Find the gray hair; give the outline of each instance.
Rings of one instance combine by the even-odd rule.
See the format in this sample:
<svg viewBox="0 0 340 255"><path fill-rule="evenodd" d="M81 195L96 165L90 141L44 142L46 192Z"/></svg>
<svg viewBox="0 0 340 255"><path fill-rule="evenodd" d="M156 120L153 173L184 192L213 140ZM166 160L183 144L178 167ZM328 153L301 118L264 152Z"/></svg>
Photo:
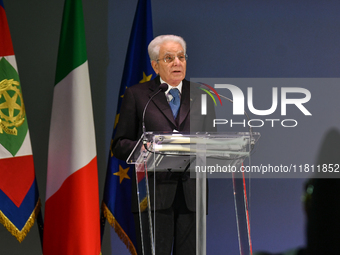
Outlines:
<svg viewBox="0 0 340 255"><path fill-rule="evenodd" d="M160 45L164 43L164 42L171 41L179 43L183 47L184 51L185 54L186 52L186 43L182 37L174 35L161 35L156 37L150 42L150 43L148 47L148 53L151 61L153 60L157 60L159 56Z"/></svg>

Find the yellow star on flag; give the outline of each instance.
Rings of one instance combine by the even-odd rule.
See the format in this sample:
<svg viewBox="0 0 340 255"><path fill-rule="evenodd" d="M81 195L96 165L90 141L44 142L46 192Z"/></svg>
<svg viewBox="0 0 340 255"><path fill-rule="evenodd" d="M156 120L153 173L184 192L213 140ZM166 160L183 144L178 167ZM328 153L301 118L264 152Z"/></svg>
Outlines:
<svg viewBox="0 0 340 255"><path fill-rule="evenodd" d="M124 98L124 93L119 97ZM126 85L125 90L128 88Z"/></svg>
<svg viewBox="0 0 340 255"><path fill-rule="evenodd" d="M144 73L146 72L143 72L143 79L138 83L143 83L151 80L152 74L148 76Z"/></svg>
<svg viewBox="0 0 340 255"><path fill-rule="evenodd" d="M116 128L116 124L117 125L119 120L120 114L118 113L115 118L114 128Z"/></svg>
<svg viewBox="0 0 340 255"><path fill-rule="evenodd" d="M124 179L124 178L129 179L130 179L130 178L127 173L128 173L130 167L129 167L125 169L124 170L120 164L119 167L119 172L114 173L114 175L119 176L120 178L120 185Z"/></svg>

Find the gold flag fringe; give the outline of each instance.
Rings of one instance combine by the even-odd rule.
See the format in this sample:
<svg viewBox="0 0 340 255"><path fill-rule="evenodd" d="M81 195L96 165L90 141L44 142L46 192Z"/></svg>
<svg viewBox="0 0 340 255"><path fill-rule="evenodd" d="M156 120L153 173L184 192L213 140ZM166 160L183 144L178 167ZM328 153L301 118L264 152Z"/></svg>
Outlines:
<svg viewBox="0 0 340 255"><path fill-rule="evenodd" d="M126 246L131 254L133 255L137 255L136 249L132 242L128 236L117 221L113 215L104 202L102 204L102 210L106 219L107 219L109 223L115 230L115 231L119 237Z"/></svg>
<svg viewBox="0 0 340 255"><path fill-rule="evenodd" d="M39 198L37 202L37 203L32 213L28 219L24 227L20 230L7 218L1 210L0 211L0 223L2 223L7 230L14 236L15 236L17 240L21 243L24 239L34 224L35 220L36 219L41 208L41 202Z"/></svg>

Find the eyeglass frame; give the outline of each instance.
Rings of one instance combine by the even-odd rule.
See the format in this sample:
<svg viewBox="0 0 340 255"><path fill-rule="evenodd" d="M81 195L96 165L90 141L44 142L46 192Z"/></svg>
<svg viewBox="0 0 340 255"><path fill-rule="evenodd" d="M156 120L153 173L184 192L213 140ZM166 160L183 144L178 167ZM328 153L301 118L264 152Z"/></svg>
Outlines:
<svg viewBox="0 0 340 255"><path fill-rule="evenodd" d="M179 60L181 62L187 61L188 57L188 56L186 53L182 55L184 55L184 59L185 60L181 60L178 55L166 54L163 58L157 59L156 60L159 64L159 60L163 60L165 64L166 63L171 63L176 59L176 56ZM172 56L172 60L169 62L165 59L170 56L171 56ZM182 54L181 52L180 54Z"/></svg>

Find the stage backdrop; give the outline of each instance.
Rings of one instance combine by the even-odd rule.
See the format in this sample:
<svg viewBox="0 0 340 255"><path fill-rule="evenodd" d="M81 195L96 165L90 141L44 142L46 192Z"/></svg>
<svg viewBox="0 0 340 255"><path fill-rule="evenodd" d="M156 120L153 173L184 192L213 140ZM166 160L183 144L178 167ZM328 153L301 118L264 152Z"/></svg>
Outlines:
<svg viewBox="0 0 340 255"><path fill-rule="evenodd" d="M254 1L190 0L184 1L175 0L171 1L151 1L154 37L161 34L176 34L184 37L187 42L188 51L187 78L209 77L232 78L322 78L339 77L340 35L339 2L334 0L325 2L314 1ZM63 1L48 2L40 0L25 1L21 0L15 1L4 0L20 77L30 131L38 185L44 210L46 179L48 139L52 101ZM98 158L100 202L102 198L110 141L113 127L118 95L126 52L137 0L120 1L116 0L100 1L83 0L89 67L93 101ZM263 250L278 252L305 244L305 218L301 198L305 178L274 179L252 179L250 187L250 197L251 231L254 251ZM300 164L315 163L323 135L331 127L340 127L339 118L334 113L322 115L314 114L311 118L313 126L319 127L317 134L306 129L307 135L301 131L301 137L310 137L310 142L304 145L304 139L292 139L296 134L283 130L281 135L267 128L255 130L262 133L259 146L253 157L253 165L271 160L289 162L290 158L297 160L299 153L303 155ZM237 254L238 248L231 180L210 179L208 227L208 254ZM4 227L0 226L0 254L42 254L36 224L21 245L8 232ZM339 109L336 100L318 100L318 94L313 94L307 108L319 113L324 105L329 109ZM107 223L102 248L103 254L111 254L109 228ZM128 254L126 249L117 238L112 249L116 254ZM268 93L256 95L261 100L268 102ZM269 143L274 134L276 143ZM274 153L280 150L280 156Z"/></svg>

